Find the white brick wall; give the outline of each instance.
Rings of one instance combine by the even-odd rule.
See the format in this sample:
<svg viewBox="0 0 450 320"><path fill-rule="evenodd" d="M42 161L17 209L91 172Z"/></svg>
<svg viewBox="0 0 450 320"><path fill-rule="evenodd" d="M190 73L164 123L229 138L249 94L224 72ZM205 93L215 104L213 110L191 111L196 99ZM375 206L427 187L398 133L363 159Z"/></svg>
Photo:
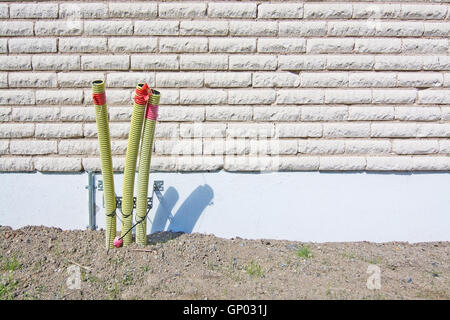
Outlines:
<svg viewBox="0 0 450 320"><path fill-rule="evenodd" d="M65 71L80 70L80 57L75 55L36 55L32 57L32 61L33 69L41 71L41 70L48 71Z"/></svg>
<svg viewBox="0 0 450 320"><path fill-rule="evenodd" d="M74 171L99 169L95 117L91 95L90 82L98 78L106 80L115 170L123 170L133 91L137 83L144 81L161 91L161 105L154 150L153 169L167 171L228 170L233 171L288 170L383 170L450 170L450 57L449 53L450 5L447 1L399 1L259 2L245 1L93 2L12 1L0 3L0 171Z"/></svg>
<svg viewBox="0 0 450 320"><path fill-rule="evenodd" d="M239 88L244 87L248 87L252 85L252 74L243 72L209 72L204 74L205 87L235 87Z"/></svg>
<svg viewBox="0 0 450 320"><path fill-rule="evenodd" d="M67 3L61 3L59 7L59 17L68 19L79 18L84 18L88 19L97 18L104 18L108 17L108 8L107 4L103 3L83 3L69 2Z"/></svg>
<svg viewBox="0 0 450 320"><path fill-rule="evenodd" d="M197 20L199 21L191 20L181 21L179 28L180 35L203 36L214 36L227 35L228 33L229 25L227 21L207 21Z"/></svg>
<svg viewBox="0 0 450 320"><path fill-rule="evenodd" d="M64 53L74 52L79 53L88 53L93 52L91 53L105 52L107 49L107 38L91 37L86 37L78 38L72 37L70 38L59 38L58 44L59 52Z"/></svg>
<svg viewBox="0 0 450 320"><path fill-rule="evenodd" d="M224 2L220 3L212 2L208 4L208 17L227 18L256 18L257 14L257 3L230 3Z"/></svg>
<svg viewBox="0 0 450 320"><path fill-rule="evenodd" d="M10 145L10 154L15 155L35 155L56 154L57 152L57 142L49 140L11 140Z"/></svg>
<svg viewBox="0 0 450 320"><path fill-rule="evenodd" d="M184 17L190 18L201 17L206 15L206 10L207 4L205 3L186 2L182 3L159 3L159 17L164 18L186 18Z"/></svg>
<svg viewBox="0 0 450 320"><path fill-rule="evenodd" d="M10 53L17 53L15 54L24 53L53 53L57 51L56 44L56 39L42 38L12 38L8 40L8 49Z"/></svg>
<svg viewBox="0 0 450 320"><path fill-rule="evenodd" d="M314 19L329 18L333 19L334 18L350 18L352 15L352 3L343 4L339 4L331 3L327 4L323 3L304 3L304 17Z"/></svg>
<svg viewBox="0 0 450 320"><path fill-rule="evenodd" d="M325 36L327 29L327 22L323 21L301 21L301 19L297 21L279 21L279 36Z"/></svg>
<svg viewBox="0 0 450 320"><path fill-rule="evenodd" d="M109 18L154 18L157 16L157 12L158 8L157 3L151 2L133 2L121 3L111 2L108 4L109 14Z"/></svg>
<svg viewBox="0 0 450 320"><path fill-rule="evenodd" d="M303 3L269 3L267 4L263 3L258 5L258 18L268 18L282 19L299 18L303 18Z"/></svg>
<svg viewBox="0 0 450 320"><path fill-rule="evenodd" d="M62 36L77 35L81 35L83 31L83 21L70 21L69 23L65 21L36 21L34 27L35 35L40 36Z"/></svg>
<svg viewBox="0 0 450 320"><path fill-rule="evenodd" d="M40 4L36 3L11 3L9 9L10 14L10 18L57 18L58 14L58 3L44 3Z"/></svg>
<svg viewBox="0 0 450 320"><path fill-rule="evenodd" d="M134 33L137 35L150 35L154 36L159 35L177 35L179 32L179 21L135 21L134 26Z"/></svg>

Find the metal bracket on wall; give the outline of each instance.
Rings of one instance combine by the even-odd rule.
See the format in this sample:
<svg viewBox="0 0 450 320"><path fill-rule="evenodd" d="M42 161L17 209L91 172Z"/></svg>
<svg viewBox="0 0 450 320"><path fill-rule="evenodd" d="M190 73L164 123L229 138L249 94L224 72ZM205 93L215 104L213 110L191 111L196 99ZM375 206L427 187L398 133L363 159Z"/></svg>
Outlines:
<svg viewBox="0 0 450 320"><path fill-rule="evenodd" d="M153 186L153 191L160 191L160 192L164 191L164 181L160 180L155 180Z"/></svg>
<svg viewBox="0 0 450 320"><path fill-rule="evenodd" d="M101 180L98 181L98 186L97 187L98 191L103 191L103 181Z"/></svg>
<svg viewBox="0 0 450 320"><path fill-rule="evenodd" d="M116 208L121 209L122 207L122 197L116 196ZM153 204L153 197L148 197L147 200L147 210L149 210L152 208ZM133 209L136 209L136 197L133 197Z"/></svg>
<svg viewBox="0 0 450 320"><path fill-rule="evenodd" d="M96 213L95 202L95 190L100 188L95 186L95 175L96 174L89 170L88 175L88 185L84 187L88 190L89 194L89 224L86 229L95 230L97 229L95 218Z"/></svg>
<svg viewBox="0 0 450 320"><path fill-rule="evenodd" d="M149 210L152 208L153 204L153 196L155 191L160 191L158 192L164 191L164 181L162 180L155 180L153 184L152 195L152 196L147 198L147 209ZM122 209L122 197L120 196L116 196L116 208ZM102 180L98 180L97 185L97 187L93 187L99 191L103 191L103 182ZM133 197L133 209L137 208L136 207L136 197ZM105 206L104 197L102 207L104 208Z"/></svg>
<svg viewBox="0 0 450 320"><path fill-rule="evenodd" d="M96 219L95 191L103 191L103 181L101 180L96 181L95 179L96 173L89 171L88 174L88 185L84 187L88 190L89 194L89 225L86 227L91 230L97 230ZM147 209L150 210L153 206L153 200L154 192L160 192L164 191L164 181L160 180L155 180L153 183L152 196L147 198ZM116 207L121 209L122 205L122 197L116 195ZM136 196L133 199L133 208L136 209ZM103 209L105 206L104 197L102 197L103 203Z"/></svg>

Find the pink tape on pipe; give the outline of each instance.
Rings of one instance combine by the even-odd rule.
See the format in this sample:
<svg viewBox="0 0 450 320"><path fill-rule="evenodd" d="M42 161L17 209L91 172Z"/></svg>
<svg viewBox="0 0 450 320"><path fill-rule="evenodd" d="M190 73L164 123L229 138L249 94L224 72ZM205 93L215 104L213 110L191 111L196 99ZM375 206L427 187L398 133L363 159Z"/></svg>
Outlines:
<svg viewBox="0 0 450 320"><path fill-rule="evenodd" d="M158 115L158 106L156 105L149 105L151 104L147 105L146 114L147 115L145 115L147 119L155 120L156 122Z"/></svg>

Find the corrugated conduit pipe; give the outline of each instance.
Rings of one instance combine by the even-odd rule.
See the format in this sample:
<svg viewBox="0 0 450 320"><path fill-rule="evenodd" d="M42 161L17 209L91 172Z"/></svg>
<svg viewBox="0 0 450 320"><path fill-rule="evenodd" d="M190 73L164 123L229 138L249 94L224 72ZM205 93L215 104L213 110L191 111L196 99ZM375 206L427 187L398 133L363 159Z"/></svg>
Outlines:
<svg viewBox="0 0 450 320"><path fill-rule="evenodd" d="M158 107L160 99L160 93L152 88L147 107L144 123L144 129L143 129L139 163L138 172L138 185L136 205L136 242L140 245L147 245L147 230L146 226L147 206L148 186L152 151L153 141L157 117L158 117Z"/></svg>
<svg viewBox="0 0 450 320"><path fill-rule="evenodd" d="M101 168L103 181L105 208L106 206L106 248L108 249L113 248L113 241L116 235L116 199L114 189L113 170L111 152L111 147L109 129L108 113L107 108L105 90L105 85L103 80L96 80L92 82L93 99L95 108L98 140L100 148L100 152Z"/></svg>
<svg viewBox="0 0 450 320"><path fill-rule="evenodd" d="M139 83L136 88L129 135L126 153L123 182L122 201L122 225L121 234L124 235L123 240L123 245L126 246L132 243L132 233L128 231L132 228L134 185L136 170L136 166L144 118L145 111L149 96L149 88L147 84Z"/></svg>

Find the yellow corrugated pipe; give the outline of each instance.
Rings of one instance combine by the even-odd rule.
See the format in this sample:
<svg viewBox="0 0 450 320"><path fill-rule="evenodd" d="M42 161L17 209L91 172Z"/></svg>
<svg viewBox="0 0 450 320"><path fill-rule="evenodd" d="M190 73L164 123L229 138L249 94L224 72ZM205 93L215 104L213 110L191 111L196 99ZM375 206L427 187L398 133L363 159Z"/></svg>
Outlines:
<svg viewBox="0 0 450 320"><path fill-rule="evenodd" d="M157 91L152 89L147 108L144 123L140 153L138 172L138 185L136 207L136 222L138 223L136 227L136 242L141 245L147 245L147 233L146 224L147 206L148 188L151 158L154 134L158 112L158 108L160 97L160 93Z"/></svg>
<svg viewBox="0 0 450 320"><path fill-rule="evenodd" d="M132 243L132 233L128 231L132 228L134 185L136 170L136 166L143 123L149 91L148 85L139 83L136 88L136 93L134 101L134 105L131 119L131 123L128 141L126 153L123 182L122 203L122 226L121 233L123 235L123 245L126 246Z"/></svg>
<svg viewBox="0 0 450 320"><path fill-rule="evenodd" d="M94 101L97 127L97 132L100 149L101 168L103 181L104 196L106 211L106 248L108 249L113 247L113 241L116 235L116 199L114 189L113 171L110 140L108 115L105 92L105 85L103 80L94 80L92 84L93 99Z"/></svg>

